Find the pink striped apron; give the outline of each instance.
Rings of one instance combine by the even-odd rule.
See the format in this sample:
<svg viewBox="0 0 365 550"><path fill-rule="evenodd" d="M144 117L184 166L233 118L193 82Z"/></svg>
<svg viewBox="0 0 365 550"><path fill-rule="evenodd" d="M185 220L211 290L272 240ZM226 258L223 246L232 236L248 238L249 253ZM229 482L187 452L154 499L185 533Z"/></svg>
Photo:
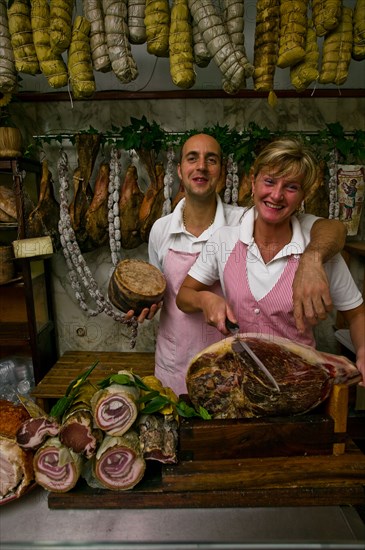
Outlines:
<svg viewBox="0 0 365 550"><path fill-rule="evenodd" d="M177 395L187 393L185 378L191 359L199 352L211 344L225 338L216 328L207 324L202 313L185 314L176 307L176 296L184 279L199 253L187 253L169 249L164 264L164 274L167 280L167 289L165 294L161 311L156 345L155 360L155 376L161 381L163 385L172 388ZM218 282L214 287L214 292L222 294L221 287Z"/></svg>
<svg viewBox="0 0 365 550"><path fill-rule="evenodd" d="M242 241L238 241L228 259L224 271L224 283L226 290L226 298L235 311L240 328L240 332L251 332L274 335L284 337L294 341L315 347L315 341L311 327L309 325L302 335L296 329L293 311L292 285L299 260L295 255L290 256L283 272L269 292L261 300L256 300L250 289L247 272L247 246ZM237 263L237 258L241 259Z"/></svg>

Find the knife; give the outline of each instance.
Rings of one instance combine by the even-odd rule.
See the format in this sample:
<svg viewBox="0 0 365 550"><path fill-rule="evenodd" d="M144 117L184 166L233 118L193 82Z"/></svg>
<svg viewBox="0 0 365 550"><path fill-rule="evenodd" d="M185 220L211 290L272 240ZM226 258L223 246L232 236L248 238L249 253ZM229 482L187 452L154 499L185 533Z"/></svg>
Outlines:
<svg viewBox="0 0 365 550"><path fill-rule="evenodd" d="M280 388L275 379L268 370L267 368L257 356L245 341L238 339L239 325L232 322L227 318L225 322L226 327L236 338L232 345L233 350L238 353L246 352L251 358L270 382L274 389L279 392L281 391Z"/></svg>

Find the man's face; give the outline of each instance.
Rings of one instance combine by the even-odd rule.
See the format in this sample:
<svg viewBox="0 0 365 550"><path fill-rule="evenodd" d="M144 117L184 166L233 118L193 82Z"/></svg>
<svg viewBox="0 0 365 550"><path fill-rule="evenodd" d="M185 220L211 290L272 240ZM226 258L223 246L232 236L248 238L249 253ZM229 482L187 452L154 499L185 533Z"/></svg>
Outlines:
<svg viewBox="0 0 365 550"><path fill-rule="evenodd" d="M221 150L219 144L213 137L202 134L190 137L185 143L182 150L181 162L178 166L177 170L187 195L204 198L209 196L215 192L220 177L222 165L221 162Z"/></svg>

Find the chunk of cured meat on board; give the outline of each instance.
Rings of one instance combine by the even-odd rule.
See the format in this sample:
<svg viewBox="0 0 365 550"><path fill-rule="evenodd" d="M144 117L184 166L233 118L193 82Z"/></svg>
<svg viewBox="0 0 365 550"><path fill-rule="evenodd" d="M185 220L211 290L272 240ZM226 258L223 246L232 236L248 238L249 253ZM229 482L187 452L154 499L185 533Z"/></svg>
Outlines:
<svg viewBox="0 0 365 550"><path fill-rule="evenodd" d="M297 415L306 413L321 404L329 395L334 384L355 384L361 380L361 374L353 363L344 357L318 351L306 345L301 345L284 338L274 336L253 334L240 334L225 339L204 349L191 361L186 378L189 397L195 408L202 406L215 418L242 418ZM247 353L237 353L232 347L237 338L245 341L275 379L281 391L274 390L266 377Z"/></svg>

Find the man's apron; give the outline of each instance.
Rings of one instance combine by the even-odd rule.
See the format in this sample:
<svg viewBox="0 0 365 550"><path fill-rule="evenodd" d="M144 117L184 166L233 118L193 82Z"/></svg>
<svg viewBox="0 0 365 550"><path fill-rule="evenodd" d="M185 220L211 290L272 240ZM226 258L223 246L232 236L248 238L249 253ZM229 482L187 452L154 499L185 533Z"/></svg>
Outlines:
<svg viewBox="0 0 365 550"><path fill-rule="evenodd" d="M176 307L176 297L181 285L199 253L187 253L169 249L164 262L164 275L167 281L167 288L164 296L157 337L155 360L155 376L161 381L164 386L170 386L177 395L187 393L185 378L190 361L196 354L211 344L225 338L216 328L208 325L202 312L186 314ZM211 289L222 295L220 284L218 283Z"/></svg>

